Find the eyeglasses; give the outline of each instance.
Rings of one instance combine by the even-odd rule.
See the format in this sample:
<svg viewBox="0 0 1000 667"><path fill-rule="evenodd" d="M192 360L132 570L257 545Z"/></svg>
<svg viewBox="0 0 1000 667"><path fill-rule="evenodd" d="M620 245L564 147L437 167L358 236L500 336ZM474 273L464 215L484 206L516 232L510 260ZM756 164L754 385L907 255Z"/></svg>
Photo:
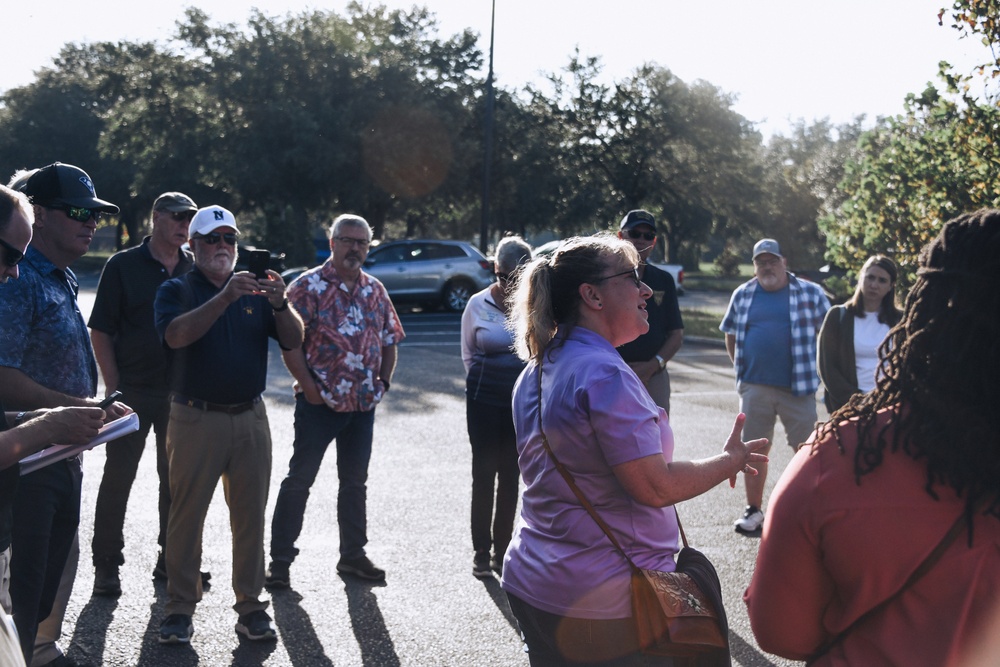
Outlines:
<svg viewBox="0 0 1000 667"><path fill-rule="evenodd" d="M656 237L655 232L645 232L635 229L628 229L627 232L628 236L633 239L637 239L641 238L647 241L653 241Z"/></svg>
<svg viewBox="0 0 1000 667"><path fill-rule="evenodd" d="M596 279L596 282L601 282L618 276L629 275L637 288L641 288L642 281L639 277L637 267L625 271Z"/></svg>
<svg viewBox="0 0 1000 667"><path fill-rule="evenodd" d="M334 237L334 242L345 244L343 245L355 246L361 249L367 248L371 243L367 240L343 236Z"/></svg>
<svg viewBox="0 0 1000 667"><path fill-rule="evenodd" d="M0 239L0 246L3 250L3 262L7 267L12 268L16 266L23 259L24 255L21 251L11 245L2 239Z"/></svg>
<svg viewBox="0 0 1000 667"><path fill-rule="evenodd" d="M93 217L96 221L100 221L104 214L97 210L83 207L63 206L46 206L45 208L62 211L70 218L79 222L84 223L88 221Z"/></svg>
<svg viewBox="0 0 1000 667"><path fill-rule="evenodd" d="M760 267L769 267L774 266L780 263L781 259L777 257L766 258L757 258L753 259L753 265Z"/></svg>
<svg viewBox="0 0 1000 667"><path fill-rule="evenodd" d="M189 221L193 219L195 212L193 211L165 211L165 210L161 212L168 213L171 219L177 222L185 221Z"/></svg>
<svg viewBox="0 0 1000 667"><path fill-rule="evenodd" d="M214 232L210 234L192 237L196 240L200 240L209 245L215 245L224 240L227 245L235 246L237 241L237 233L222 233Z"/></svg>

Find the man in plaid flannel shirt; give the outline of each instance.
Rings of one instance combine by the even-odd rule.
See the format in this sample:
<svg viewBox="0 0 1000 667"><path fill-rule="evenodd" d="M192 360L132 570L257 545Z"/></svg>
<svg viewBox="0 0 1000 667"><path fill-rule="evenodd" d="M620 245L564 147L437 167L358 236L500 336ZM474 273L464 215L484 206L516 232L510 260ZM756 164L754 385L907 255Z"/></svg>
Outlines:
<svg viewBox="0 0 1000 667"><path fill-rule="evenodd" d="M794 448L809 438L817 419L815 392L820 384L816 368L817 335L830 304L822 289L816 284L800 280L787 271L787 263L774 239L762 239L754 245L753 258L755 277L735 290L720 328L725 334L727 351L735 366L741 412L746 414L742 439L766 438L772 442L775 422L779 416L786 432L788 444ZM743 514L734 524L736 532L756 534L763 522L763 495L768 465L758 465L759 474L745 476L747 506Z"/></svg>

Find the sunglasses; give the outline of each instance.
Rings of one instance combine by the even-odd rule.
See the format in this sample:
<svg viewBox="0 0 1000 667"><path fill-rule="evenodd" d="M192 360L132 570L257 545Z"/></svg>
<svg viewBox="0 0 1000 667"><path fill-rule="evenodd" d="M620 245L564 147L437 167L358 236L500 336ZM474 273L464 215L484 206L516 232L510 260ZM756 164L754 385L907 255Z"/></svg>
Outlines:
<svg viewBox="0 0 1000 667"><path fill-rule="evenodd" d="M10 268L14 268L23 259L24 255L22 252L5 241L0 238L0 246L3 250L3 263Z"/></svg>
<svg viewBox="0 0 1000 667"><path fill-rule="evenodd" d="M633 268L628 270L608 276L599 278L594 282L600 282L621 276L628 275L632 280L637 288L641 288L642 282L639 277L637 268Z"/></svg>
<svg viewBox="0 0 1000 667"><path fill-rule="evenodd" d="M368 240L343 236L334 237L334 241L342 244L346 246L355 246L361 249L367 248L370 244Z"/></svg>
<svg viewBox="0 0 1000 667"><path fill-rule="evenodd" d="M184 221L189 221L193 219L195 212L193 211L181 211L177 212L171 211L162 211L165 213L169 214L170 218L175 221L179 222Z"/></svg>
<svg viewBox="0 0 1000 667"><path fill-rule="evenodd" d="M633 239L639 239L641 238L647 241L653 241L656 236L655 232L644 232L639 230L633 229L629 229L627 232L628 236Z"/></svg>
<svg viewBox="0 0 1000 667"><path fill-rule="evenodd" d="M200 240L209 245L215 245L224 240L227 245L235 246L237 242L237 233L227 233L221 234L217 232L214 232L209 234L192 237L197 240Z"/></svg>
<svg viewBox="0 0 1000 667"><path fill-rule="evenodd" d="M62 211L70 218L82 223L89 221L93 217L96 221L100 221L104 214L97 210L83 207L63 206L48 206L45 208Z"/></svg>

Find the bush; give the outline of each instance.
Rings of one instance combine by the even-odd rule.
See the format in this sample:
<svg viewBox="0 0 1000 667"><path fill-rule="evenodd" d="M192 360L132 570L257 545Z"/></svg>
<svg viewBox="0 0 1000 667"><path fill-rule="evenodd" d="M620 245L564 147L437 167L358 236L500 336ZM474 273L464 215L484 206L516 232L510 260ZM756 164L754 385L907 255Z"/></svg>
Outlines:
<svg viewBox="0 0 1000 667"><path fill-rule="evenodd" d="M721 277L732 278L739 276L741 257L733 251L730 246L726 246L714 261L718 273Z"/></svg>

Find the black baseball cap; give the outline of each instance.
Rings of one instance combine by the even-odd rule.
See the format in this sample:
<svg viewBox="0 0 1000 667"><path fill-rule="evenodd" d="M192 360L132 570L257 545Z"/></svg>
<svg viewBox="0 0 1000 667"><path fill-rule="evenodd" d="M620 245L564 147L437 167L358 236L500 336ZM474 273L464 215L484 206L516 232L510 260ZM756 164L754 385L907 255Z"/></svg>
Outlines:
<svg viewBox="0 0 1000 667"><path fill-rule="evenodd" d="M36 170L27 180L21 190L29 197L32 204L43 206L62 205L86 208L116 215L120 210L118 206L98 198L92 181L85 171L75 166L56 162Z"/></svg>
<svg viewBox="0 0 1000 667"><path fill-rule="evenodd" d="M639 209L628 212L620 223L620 231L624 231L642 224L648 225L655 230L656 228L654 216L646 210Z"/></svg>

